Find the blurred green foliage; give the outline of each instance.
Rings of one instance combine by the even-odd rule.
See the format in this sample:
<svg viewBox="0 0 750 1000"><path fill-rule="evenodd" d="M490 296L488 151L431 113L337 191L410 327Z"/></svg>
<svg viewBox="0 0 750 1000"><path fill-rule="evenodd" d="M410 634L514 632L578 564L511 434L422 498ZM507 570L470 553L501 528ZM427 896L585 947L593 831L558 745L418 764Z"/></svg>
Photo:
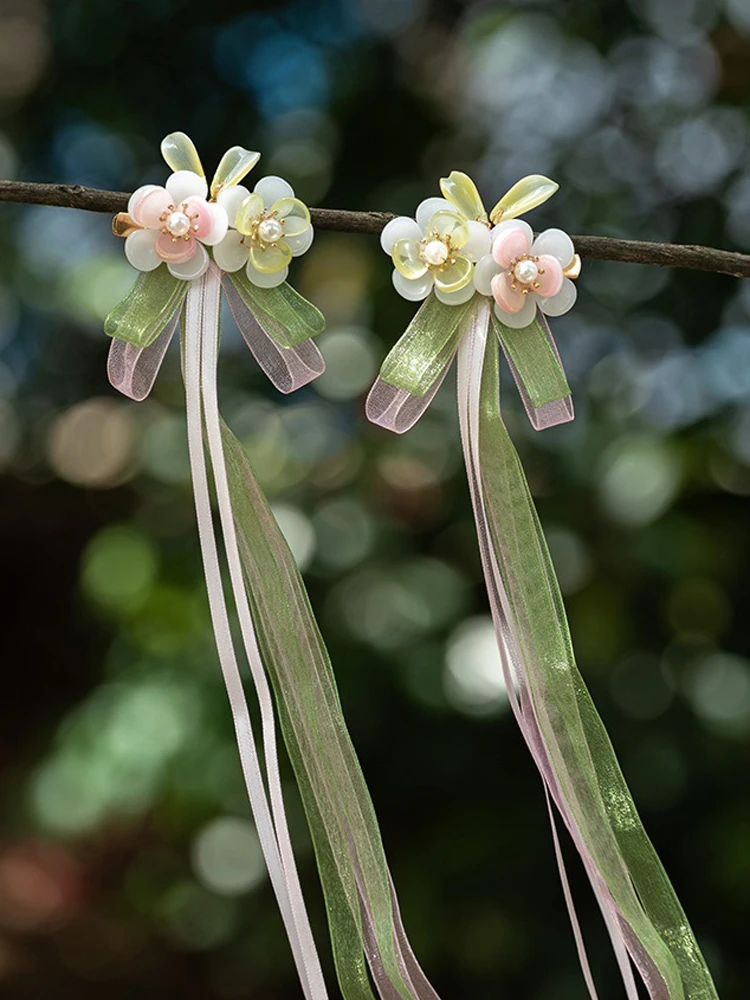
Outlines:
<svg viewBox="0 0 750 1000"><path fill-rule="evenodd" d="M217 997L295 998L299 993L248 811L208 620L189 484L178 357L169 357L150 401L137 405L116 397L106 381L103 318L134 277L105 217L48 208L2 206L0 237L0 534L4 567L4 696L0 705L0 995L11 997ZM523 173L543 172L561 181L561 192L531 218L535 226L750 249L750 14L745 0L511 0L310 0L212 5L188 0L0 0L0 176L129 189L165 177L157 144L175 128L193 136L209 169L234 142L263 151L255 176L280 172L310 204L411 212L450 168L471 172L489 204ZM337 669L345 711L373 794L413 944L443 997L571 1000L585 995L555 869L540 785L505 704L480 575L450 383L417 428L399 440L365 424L361 397L414 309L390 289L390 266L372 237L319 234L292 279L328 316L326 376L291 399L274 395L227 322L221 362L222 410L242 438L302 567ZM725 277L594 262L585 265L577 308L554 325L576 398L576 423L535 436L509 384L503 404L540 508L566 596L580 664L610 731L648 828L687 908L725 1000L745 996L750 885L750 636L747 625L750 463L750 285ZM602 995L617 994L615 966L583 875L568 853ZM330 971L322 905L304 822L287 768L293 830L316 930Z"/></svg>

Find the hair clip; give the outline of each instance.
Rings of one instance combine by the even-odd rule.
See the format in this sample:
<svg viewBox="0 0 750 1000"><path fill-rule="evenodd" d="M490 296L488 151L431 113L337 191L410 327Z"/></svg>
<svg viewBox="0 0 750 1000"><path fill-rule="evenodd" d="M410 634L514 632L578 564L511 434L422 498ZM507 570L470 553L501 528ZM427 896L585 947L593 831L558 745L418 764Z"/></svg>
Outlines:
<svg viewBox="0 0 750 1000"><path fill-rule="evenodd" d="M424 303L386 359L365 404L369 419L400 434L414 425L430 403L456 355L459 425L484 574L509 699L516 719L544 782L560 873L584 975L592 999L596 995L555 829L553 802L581 856L608 928L629 1000L638 1000L631 959L653 1000L716 995L709 972L685 915L644 829L604 728L576 665L560 590L523 469L500 414L500 348L506 357L534 428L540 429L573 419L573 405L562 365L545 317L566 313L575 301L580 262L569 236L555 228L537 235L518 217L550 198L558 184L538 175L522 179L500 200L488 217L472 179L456 171L440 181L443 197L422 201L413 220L402 216L386 224L380 242L394 262L393 283L400 295Z"/></svg>
<svg viewBox="0 0 750 1000"><path fill-rule="evenodd" d="M219 414L216 377L222 293L251 352L276 387L287 393L323 372L323 361L311 339L325 326L322 315L286 283L290 259L308 250L313 238L309 211L283 179L267 176L251 192L239 184L260 156L236 146L223 157L209 191L195 147L183 133L165 138L161 151L174 172L164 188L148 185L131 196L128 214L115 217L114 232L126 238L126 255L141 272L132 291L109 315L104 328L113 338L108 365L111 383L133 399L143 399L150 391L172 335L181 321L189 454L198 528L213 629L236 732L243 773L263 852L306 1000L326 1000L326 989L300 886L286 819L279 772L274 703L308 818L325 899L339 983L346 1000L372 997L372 981L381 1000L434 1000L435 995L414 957L403 927L372 802L344 721L329 657L295 561L256 480L244 450ZM223 586L204 447L208 450L232 595L239 622L240 651L235 648ZM260 706L265 774L261 770L239 666L243 656L248 662Z"/></svg>

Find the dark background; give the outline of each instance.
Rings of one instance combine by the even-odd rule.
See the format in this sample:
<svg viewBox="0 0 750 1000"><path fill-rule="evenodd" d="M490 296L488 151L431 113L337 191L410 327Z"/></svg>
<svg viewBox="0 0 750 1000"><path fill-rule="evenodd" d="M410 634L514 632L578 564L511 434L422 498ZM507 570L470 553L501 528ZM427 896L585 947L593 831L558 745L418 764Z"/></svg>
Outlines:
<svg viewBox="0 0 750 1000"><path fill-rule="evenodd" d="M289 999L300 995L248 813L207 616L188 477L178 359L170 355L149 403L131 405L108 387L102 319L134 278L105 216L46 208L0 206L0 532L3 590L3 689L0 701L0 996ZM180 128L195 139L209 174L225 148L237 143L263 151L253 178L279 172L312 205L411 212L451 168L471 172L490 206L521 175L537 171L559 179L562 191L530 219L535 226L750 250L750 11L745 0L544 0L510 3L349 0L214 4L189 0L0 0L0 176L128 189L166 176L157 148L164 134ZM585 995L556 873L540 784L503 699L475 546L450 379L422 423L400 440L365 424L362 396L414 309L390 288L390 266L373 237L320 234L292 279L327 314L327 375L289 399L274 393L226 325L221 368L222 410L243 440L301 564L336 668L347 718L374 798L414 947L444 999L576 1000ZM747 624L750 469L750 285L727 277L627 265L585 264L577 309L554 324L576 399L576 423L538 436L529 429L512 387L503 396L506 416L528 472L565 591L578 656L645 819L708 957L723 1000L746 997L750 869L750 637ZM602 997L621 996L615 964L576 857L568 855ZM290 786L292 824L317 935L335 994L320 894L300 807Z"/></svg>

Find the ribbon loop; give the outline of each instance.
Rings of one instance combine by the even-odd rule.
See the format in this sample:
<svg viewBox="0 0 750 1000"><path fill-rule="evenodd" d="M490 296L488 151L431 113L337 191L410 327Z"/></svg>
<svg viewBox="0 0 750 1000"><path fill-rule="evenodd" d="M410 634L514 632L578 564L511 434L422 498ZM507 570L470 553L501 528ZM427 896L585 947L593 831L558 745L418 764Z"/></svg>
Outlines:
<svg viewBox="0 0 750 1000"><path fill-rule="evenodd" d="M111 311L104 321L104 331L109 336L133 345L138 348L147 348L155 341L182 307L190 283L176 278L163 265L154 270L141 273L128 293Z"/></svg>
<svg viewBox="0 0 750 1000"><path fill-rule="evenodd" d="M243 270L223 275L223 284L225 291L234 290L236 297L255 318L267 334L280 348L292 348L304 341L319 335L325 328L325 319L320 311L285 281L273 288L262 288L252 283ZM232 308L237 320L238 308Z"/></svg>

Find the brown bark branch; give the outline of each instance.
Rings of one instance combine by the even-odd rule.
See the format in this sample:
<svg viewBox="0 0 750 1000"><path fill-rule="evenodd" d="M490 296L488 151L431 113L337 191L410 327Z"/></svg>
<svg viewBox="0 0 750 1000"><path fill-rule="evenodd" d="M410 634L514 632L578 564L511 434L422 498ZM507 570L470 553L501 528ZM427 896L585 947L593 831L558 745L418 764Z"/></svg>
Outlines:
<svg viewBox="0 0 750 1000"><path fill-rule="evenodd" d="M580 255L584 258L700 270L746 278L750 277L750 255L701 246L619 239L602 236L573 235L573 240ZM128 193L99 190L78 185L48 184L18 181L0 181L0 202L31 204L71 208L113 214L125 210L129 197ZM377 235L394 214L385 212L367 212L330 209L312 209L311 213L314 226L320 230Z"/></svg>

